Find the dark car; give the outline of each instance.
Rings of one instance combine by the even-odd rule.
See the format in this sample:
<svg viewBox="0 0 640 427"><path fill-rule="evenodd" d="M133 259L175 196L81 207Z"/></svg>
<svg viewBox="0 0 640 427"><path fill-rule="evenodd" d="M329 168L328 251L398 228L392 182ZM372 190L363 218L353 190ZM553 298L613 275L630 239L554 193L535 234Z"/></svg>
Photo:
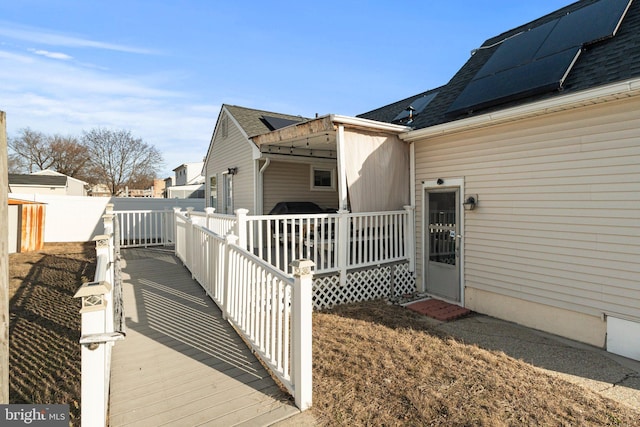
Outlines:
<svg viewBox="0 0 640 427"><path fill-rule="evenodd" d="M326 211L316 204L312 202L278 202L274 207L269 213L269 215L275 215L298 214L309 214L326 213Z"/></svg>

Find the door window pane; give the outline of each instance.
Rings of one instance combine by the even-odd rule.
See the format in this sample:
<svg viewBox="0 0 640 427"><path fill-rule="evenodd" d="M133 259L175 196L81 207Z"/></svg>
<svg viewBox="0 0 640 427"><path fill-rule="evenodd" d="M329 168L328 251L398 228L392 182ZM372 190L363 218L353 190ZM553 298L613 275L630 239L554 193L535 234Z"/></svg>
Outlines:
<svg viewBox="0 0 640 427"><path fill-rule="evenodd" d="M456 264L456 192L433 192L428 194L429 200L429 261L437 262L452 265Z"/></svg>

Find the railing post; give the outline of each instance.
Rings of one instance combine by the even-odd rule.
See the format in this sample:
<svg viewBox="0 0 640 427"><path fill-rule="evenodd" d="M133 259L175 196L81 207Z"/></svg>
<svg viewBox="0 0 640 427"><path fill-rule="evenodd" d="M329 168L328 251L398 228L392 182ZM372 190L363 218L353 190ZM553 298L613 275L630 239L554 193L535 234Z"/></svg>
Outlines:
<svg viewBox="0 0 640 427"><path fill-rule="evenodd" d="M173 229L174 237L173 235L174 245L174 255L178 256L179 252L179 251L178 244L179 246L178 237L178 227L176 218L177 214L181 212L181 208L179 207L173 207Z"/></svg>
<svg viewBox="0 0 640 427"><path fill-rule="evenodd" d="M312 284L314 261L303 259L291 262L294 279L292 317L293 315L292 332L293 337L292 360L292 377L294 381L294 397L296 405L302 412L312 406Z"/></svg>
<svg viewBox="0 0 640 427"><path fill-rule="evenodd" d="M229 316L229 310L231 303L231 296L230 294L232 269L230 265L231 261L230 257L231 245L236 245L238 241L238 237L234 235L230 234L225 236L224 253L224 259L221 266L224 268L224 277L222 287L222 291L223 295L219 296L222 303L221 312L222 310L223 319L227 320Z"/></svg>
<svg viewBox="0 0 640 427"><path fill-rule="evenodd" d="M171 220L171 210L164 208L162 214L162 238L163 246L168 246L170 240L171 240L169 231L172 227Z"/></svg>
<svg viewBox="0 0 640 427"><path fill-rule="evenodd" d="M416 259L415 250L415 206L405 205L404 208L407 212L407 226L405 227L404 244L405 256L409 258L409 270L411 273L415 273L415 257Z"/></svg>
<svg viewBox="0 0 640 427"><path fill-rule="evenodd" d="M215 212L215 208L211 207L206 207L205 210L205 224L207 229L212 230L213 230L211 225L210 222L211 217Z"/></svg>
<svg viewBox="0 0 640 427"><path fill-rule="evenodd" d="M246 227L247 220L246 218L249 211L243 208L240 208L235 211L237 217L235 234L237 235L238 239L238 246L244 249L248 249L247 246L247 225Z"/></svg>
<svg viewBox="0 0 640 427"><path fill-rule="evenodd" d="M106 422L109 382L109 372L108 368L111 343L103 342L89 342L83 343L83 337L95 335L103 335L113 331L113 318L111 300L112 284L106 281L84 283L73 297L82 298L81 321L81 413L83 426L105 426ZM95 237L97 259L104 256L109 249L109 236L101 235Z"/></svg>
<svg viewBox="0 0 640 427"><path fill-rule="evenodd" d="M338 265L340 277L340 286L345 286L347 274L348 248L350 240L348 210L340 210L336 212L339 214L338 221L338 236L337 234L338 242Z"/></svg>

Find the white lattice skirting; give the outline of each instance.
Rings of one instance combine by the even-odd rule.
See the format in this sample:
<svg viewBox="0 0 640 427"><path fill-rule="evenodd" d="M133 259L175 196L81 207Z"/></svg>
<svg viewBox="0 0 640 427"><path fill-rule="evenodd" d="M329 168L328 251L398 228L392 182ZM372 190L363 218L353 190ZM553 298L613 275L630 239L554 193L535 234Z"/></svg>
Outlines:
<svg viewBox="0 0 640 427"><path fill-rule="evenodd" d="M340 278L339 274L318 277L314 277L313 288L313 297L314 309L321 309L330 308L336 305L403 295L415 292L415 280L412 273L408 269L408 263L402 263L355 271L347 273L346 286L340 286Z"/></svg>

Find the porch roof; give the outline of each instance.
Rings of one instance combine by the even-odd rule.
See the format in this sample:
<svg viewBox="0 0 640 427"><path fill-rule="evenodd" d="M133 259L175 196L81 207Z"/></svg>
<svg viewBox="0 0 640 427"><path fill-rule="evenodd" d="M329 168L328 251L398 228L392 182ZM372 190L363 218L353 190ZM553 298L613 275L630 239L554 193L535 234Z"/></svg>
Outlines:
<svg viewBox="0 0 640 427"><path fill-rule="evenodd" d="M279 154L319 158L336 158L337 146L337 135L339 127L362 130L368 132L397 135L410 131L411 127L346 116L330 114L252 137L252 141L258 146L261 152L266 155L271 154L275 155Z"/></svg>

